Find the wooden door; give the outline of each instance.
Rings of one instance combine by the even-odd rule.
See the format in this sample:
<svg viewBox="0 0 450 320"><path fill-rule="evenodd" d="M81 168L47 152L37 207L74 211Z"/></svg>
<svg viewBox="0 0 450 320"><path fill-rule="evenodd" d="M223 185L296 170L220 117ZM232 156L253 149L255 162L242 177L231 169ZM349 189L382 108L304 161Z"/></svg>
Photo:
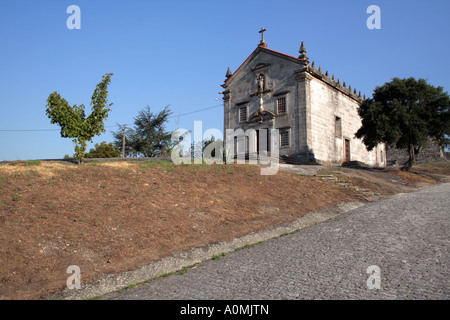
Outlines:
<svg viewBox="0 0 450 320"><path fill-rule="evenodd" d="M345 161L350 161L350 140L346 139L345 140Z"/></svg>

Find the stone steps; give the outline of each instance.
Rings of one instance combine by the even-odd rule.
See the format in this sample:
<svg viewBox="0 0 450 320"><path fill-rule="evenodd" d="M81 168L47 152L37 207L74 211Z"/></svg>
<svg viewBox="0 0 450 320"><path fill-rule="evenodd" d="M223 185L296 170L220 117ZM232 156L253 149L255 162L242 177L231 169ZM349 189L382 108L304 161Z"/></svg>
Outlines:
<svg viewBox="0 0 450 320"><path fill-rule="evenodd" d="M374 192L367 188L362 188L357 186L353 186L353 184L347 181L341 180L337 177L333 175L329 174L330 175L322 175L318 174L320 175L314 175L319 178L320 178L325 181L334 183L340 186L347 188L351 188L356 191L361 193L369 197L367 200L372 201L374 201L378 199L380 195L379 193ZM342 174L337 172L336 172L336 174Z"/></svg>

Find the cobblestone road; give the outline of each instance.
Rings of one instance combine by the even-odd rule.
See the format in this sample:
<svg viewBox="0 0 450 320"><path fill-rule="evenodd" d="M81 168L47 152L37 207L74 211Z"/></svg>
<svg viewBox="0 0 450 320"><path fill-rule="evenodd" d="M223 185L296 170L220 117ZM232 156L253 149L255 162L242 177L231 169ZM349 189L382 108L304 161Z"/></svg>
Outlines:
<svg viewBox="0 0 450 320"><path fill-rule="evenodd" d="M450 183L423 189L414 193L398 195L349 212L333 219L276 239L227 255L221 259L208 261L182 275L177 275L156 279L149 283L121 293L117 293L104 297L108 299L314 299L449 299L449 237ZM366 269L371 266L379 266L379 273L369 274ZM367 281L370 276L374 281L369 281L370 289Z"/></svg>

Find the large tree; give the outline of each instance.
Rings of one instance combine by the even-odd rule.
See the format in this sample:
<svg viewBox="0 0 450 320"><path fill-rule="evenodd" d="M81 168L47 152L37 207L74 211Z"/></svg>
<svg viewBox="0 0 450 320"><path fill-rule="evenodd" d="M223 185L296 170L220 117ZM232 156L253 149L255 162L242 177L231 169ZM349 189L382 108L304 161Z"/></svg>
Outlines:
<svg viewBox="0 0 450 320"><path fill-rule="evenodd" d="M74 138L75 148L75 158L82 162L86 152L87 142L92 142L93 137L105 131L104 126L104 122L107 118L112 104L108 104L107 98L108 94L107 88L110 82L112 73L108 73L103 76L102 80L96 87L92 96L91 101L92 111L90 115L86 116L84 104L72 106L56 92L51 93L47 100L46 110L46 114L51 120L52 124L58 124L61 128L61 137L66 138Z"/></svg>
<svg viewBox="0 0 450 320"><path fill-rule="evenodd" d="M125 133L125 155L135 157L141 156L148 157L153 157L169 155L172 144L171 141L171 134L164 129L168 118L172 113L167 105L163 110L156 114L152 113L149 106L140 111L134 119L134 128L128 128ZM114 138L114 145L118 147L122 152L123 130L120 126L118 130L112 133Z"/></svg>
<svg viewBox="0 0 450 320"><path fill-rule="evenodd" d="M449 108L450 102L448 93L443 91L443 87L435 87L430 85L423 79L417 80L413 78L403 79L395 78L381 87L376 87L372 98L364 100L358 110L360 116L362 120L362 126L356 133L356 138L361 138L369 151L380 143L406 150L409 155L408 161L403 165L402 170L407 171L414 165L417 156L423 147L432 141L438 144L442 148L449 146L450 122Z"/></svg>

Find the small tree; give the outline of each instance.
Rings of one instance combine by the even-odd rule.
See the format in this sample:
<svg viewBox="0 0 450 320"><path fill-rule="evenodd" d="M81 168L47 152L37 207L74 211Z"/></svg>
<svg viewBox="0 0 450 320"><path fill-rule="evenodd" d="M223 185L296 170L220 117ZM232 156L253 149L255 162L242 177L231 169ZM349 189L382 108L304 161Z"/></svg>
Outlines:
<svg viewBox="0 0 450 320"><path fill-rule="evenodd" d="M134 128L128 128L125 133L125 155L137 157L139 156L150 157L164 156L170 154L170 150L172 146L171 139L171 134L165 131L165 126L171 111L167 105L160 113L155 114L150 111L150 107L147 106L144 110L139 111L138 116L134 120ZM114 139L114 145L118 147L121 152L122 150L123 129L119 127L118 131L112 132Z"/></svg>
<svg viewBox="0 0 450 320"><path fill-rule="evenodd" d="M394 78L392 81L374 89L373 99L365 99L358 110L362 120L362 126L356 133L356 138L361 138L369 151L380 143L385 143L407 151L410 159L403 165L402 170L407 171L414 165L417 156L422 148L428 144L430 139L436 143L442 148L448 147L448 136L450 132L450 116L449 112L450 100L448 93L443 91L443 87L435 87L430 85L423 79L417 80L413 78L405 79Z"/></svg>
<svg viewBox="0 0 450 320"><path fill-rule="evenodd" d="M110 143L108 143L108 144L104 141L99 144L95 144L95 148L94 149L90 149L89 153L86 154L86 158L111 158L120 157L121 154L119 148Z"/></svg>
<svg viewBox="0 0 450 320"><path fill-rule="evenodd" d="M75 105L71 107L68 102L64 99L56 92L51 93L47 101L46 115L51 119L51 123L60 125L61 129L61 137L66 138L74 138L75 148L75 157L82 163L85 153L88 141L91 142L93 137L105 131L104 126L104 122L108 116L109 108L112 104L107 104L107 99L108 93L107 88L109 84L112 73L109 73L103 76L102 80L96 87L92 96L91 101L92 111L90 115L86 117L84 104L79 106Z"/></svg>

